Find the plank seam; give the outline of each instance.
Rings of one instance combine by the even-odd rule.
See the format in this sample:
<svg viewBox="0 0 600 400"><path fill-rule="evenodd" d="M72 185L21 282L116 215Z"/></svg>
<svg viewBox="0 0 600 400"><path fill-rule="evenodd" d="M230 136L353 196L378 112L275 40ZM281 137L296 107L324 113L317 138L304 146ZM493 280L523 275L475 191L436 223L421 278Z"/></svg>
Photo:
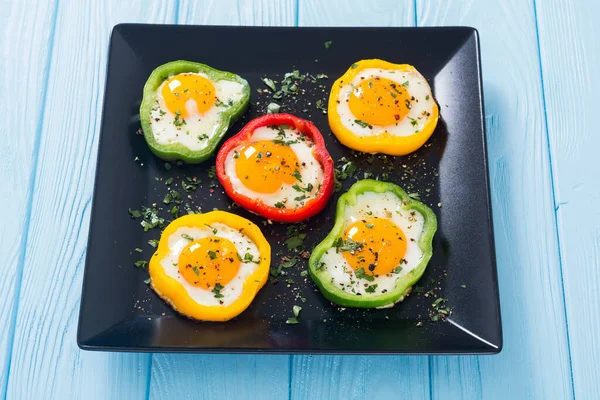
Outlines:
<svg viewBox="0 0 600 400"><path fill-rule="evenodd" d="M147 381L145 395L145 399L148 400L150 397L151 386L152 372L153 360L154 354L151 353L148 357L149 358L148 363Z"/></svg>
<svg viewBox="0 0 600 400"><path fill-rule="evenodd" d="M174 11L174 24L178 24L178 18L180 6L180 0L175 0Z"/></svg>
<svg viewBox="0 0 600 400"><path fill-rule="evenodd" d="M8 345L7 349L8 357L6 363L7 369L5 381L0 386L1 390L4 391L4 399L6 400L8 396L8 387L11 371L14 341L17 317L19 309L19 303L27 244L28 243L32 210L33 194L35 187L38 165L39 153L47 100L48 94L48 80L51 67L59 4L57 0L55 0L50 30L48 56L44 73L44 87L42 93L42 102L40 106L40 114L35 134L32 158L32 169L30 173L29 184L29 190L26 202L26 214L24 224L24 231L20 246L20 252L17 267L14 298L13 302L11 319L9 325Z"/></svg>
<svg viewBox="0 0 600 400"><path fill-rule="evenodd" d="M480 358L478 355L476 358L477 372L477 374L479 382L478 389L478 394L479 398L483 398L482 387L483 385L481 371L480 362Z"/></svg>
<svg viewBox="0 0 600 400"><path fill-rule="evenodd" d="M288 400L291 400L292 398L292 364L294 355L288 355Z"/></svg>
<svg viewBox="0 0 600 400"><path fill-rule="evenodd" d="M428 384L429 390L429 399L432 400L433 400L433 386L431 373L432 373L433 356L428 356L428 370L429 380Z"/></svg>
<svg viewBox="0 0 600 400"><path fill-rule="evenodd" d="M413 10L414 26L417 27L418 27L418 21L417 4L417 0L413 0Z"/></svg>
<svg viewBox="0 0 600 400"><path fill-rule="evenodd" d="M568 317L566 303L564 278L563 277L563 268L560 233L558 227L558 210L555 187L554 170L552 160L552 154L548 124L546 100L543 69L541 51L541 45L538 20L537 7L537 0L532 0L533 6L536 34L540 76L544 121L547 143L549 166L550 180L552 192L552 198L554 209L554 214L555 232L558 250L558 258L560 278L562 288L563 310L565 321L565 328L567 343L567 350L569 365L569 370L571 382L572 398L575 399L575 392L571 351Z"/></svg>

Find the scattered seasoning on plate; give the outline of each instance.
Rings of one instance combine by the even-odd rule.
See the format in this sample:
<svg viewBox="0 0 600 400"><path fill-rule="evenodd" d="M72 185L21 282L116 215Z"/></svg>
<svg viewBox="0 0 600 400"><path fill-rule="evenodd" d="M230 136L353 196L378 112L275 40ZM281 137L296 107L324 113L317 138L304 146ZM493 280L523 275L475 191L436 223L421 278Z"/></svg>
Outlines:
<svg viewBox="0 0 600 400"><path fill-rule="evenodd" d="M448 316L452 314L452 308L445 305L447 299L440 297L433 302L429 311L429 317L432 322L436 322L441 320L445 320Z"/></svg>
<svg viewBox="0 0 600 400"><path fill-rule="evenodd" d="M408 156L398 157L351 152L338 161L335 173L340 189L343 181L366 178L381 180L398 180L403 188L411 192L418 199L431 197L434 205L435 192L426 182L440 175L435 169L427 169L427 165L421 162L422 155L412 154ZM314 114L315 108L326 113L326 102L321 99L327 97L329 88L318 83L326 83L327 75L302 73L297 69L285 74L283 78L262 78L266 88L258 89L254 96L261 96L260 106L255 109L258 113L279 112L282 108L293 113L301 112ZM129 213L132 219L144 217L142 225L146 231L155 227L162 227L160 221L162 214L162 220L178 217L180 209L182 214L202 213L201 209L194 204L194 198L198 201L211 195L222 196L222 191L215 190L220 187L216 182L215 170L212 166L207 172L209 180L203 183L193 177L172 176L163 178L170 198L169 207L160 206L160 199L150 207L142 207L141 211L129 209ZM306 234L303 227L289 232L281 232L279 240L282 249L272 263L270 280L272 284L276 283L278 278L287 283L282 292L277 294L277 299L304 303L308 300L301 295L301 288L305 290L312 282L308 279L307 260L311 253L305 249ZM432 313L441 314L437 320L445 318L444 310L451 310L444 298L438 297L437 291L432 289L427 291L421 286L415 286L413 292L429 298L431 303ZM298 316L302 307L294 306L299 308L298 313L294 312L294 316L286 320L287 325L299 324ZM263 220L263 232L267 235L266 230L274 226L271 221ZM152 239L147 242L152 247L157 248L159 240ZM164 169L170 171L174 163L165 163ZM298 277L304 278L304 284L296 284ZM239 207L234 202L226 207L230 209ZM308 93L315 104L311 105L308 96L301 96ZM423 326L423 321L418 321L416 326ZM375 286L365 280L365 285ZM176 199L181 206L174 205ZM305 189L301 183L298 188ZM300 189L297 194L303 195ZM171 184L174 192L170 192ZM148 278L145 283L151 283Z"/></svg>

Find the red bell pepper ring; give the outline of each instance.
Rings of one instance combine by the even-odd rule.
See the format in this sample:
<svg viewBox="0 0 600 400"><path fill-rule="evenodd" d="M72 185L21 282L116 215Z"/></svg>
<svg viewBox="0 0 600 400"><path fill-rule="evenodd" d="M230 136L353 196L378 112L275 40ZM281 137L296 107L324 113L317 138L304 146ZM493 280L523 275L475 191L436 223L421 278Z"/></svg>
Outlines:
<svg viewBox="0 0 600 400"><path fill-rule="evenodd" d="M219 180L229 197L241 206L250 211L273 221L286 222L299 222L315 215L323 210L334 191L335 184L334 163L325 146L325 142L322 135L313 123L290 114L280 113L282 114L268 114L252 120L237 134L226 141L219 150L216 161L216 173ZM261 199L250 197L235 190L225 170L227 155L240 145L251 141L252 136L255 130L261 127L287 125L294 128L300 133L304 133L314 144L312 151L313 156L323 169L323 175L320 189L315 197L309 200L302 206L295 208L279 208L263 203Z"/></svg>

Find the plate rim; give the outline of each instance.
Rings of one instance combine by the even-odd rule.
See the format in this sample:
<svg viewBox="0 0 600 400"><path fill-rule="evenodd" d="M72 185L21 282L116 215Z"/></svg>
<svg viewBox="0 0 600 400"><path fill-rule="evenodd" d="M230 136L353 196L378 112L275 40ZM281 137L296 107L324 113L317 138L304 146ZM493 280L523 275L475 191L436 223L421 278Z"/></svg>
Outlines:
<svg viewBox="0 0 600 400"><path fill-rule="evenodd" d="M476 27L459 25L435 27L396 27L316 26L299 27L293 26L250 26L228 25L193 25L134 23L115 24L111 31L108 47L98 143L96 152L101 151L106 111L108 104L106 93L110 82L110 68L116 35L123 37L123 31L132 28L163 29L192 29L203 28L233 30L270 30L275 31L316 30L341 31L347 30L360 31L464 31L470 33L475 42L475 62L477 69L478 108L483 149L483 160L487 216L489 227L490 250L494 296L497 307L496 312L498 343L488 346L484 349L476 351L465 351L446 349L416 351L370 350L336 350L273 348L256 349L248 348L200 347L148 346L121 346L92 344L94 336L83 338L82 316L84 312L84 300L87 286L91 284L89 277L90 252L88 251L92 239L91 230L95 217L95 207L100 195L97 189L100 172L100 157L96 158L88 236L82 281L82 287L77 327L76 341L79 348L86 351L128 352L141 353L185 353L208 354L267 354L280 355L285 354L356 355L492 355L500 353L503 348L503 331L495 236L494 229L490 177L488 143L486 132L485 110L480 35Z"/></svg>

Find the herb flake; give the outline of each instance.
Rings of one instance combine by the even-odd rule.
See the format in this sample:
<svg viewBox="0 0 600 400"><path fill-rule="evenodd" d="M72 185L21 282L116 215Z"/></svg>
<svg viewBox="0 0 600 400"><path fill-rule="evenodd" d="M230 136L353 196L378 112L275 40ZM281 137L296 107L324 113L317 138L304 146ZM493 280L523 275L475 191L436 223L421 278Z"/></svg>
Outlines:
<svg viewBox="0 0 600 400"><path fill-rule="evenodd" d="M367 128L372 129L373 127L372 125L364 121L357 119L355 119L354 122L355 123L363 128Z"/></svg>
<svg viewBox="0 0 600 400"><path fill-rule="evenodd" d="M216 298L223 298L224 296L225 295L221 294L221 290L225 289L224 288L224 286L223 286L218 283L217 282L211 292L216 294L213 296Z"/></svg>
<svg viewBox="0 0 600 400"><path fill-rule="evenodd" d="M364 268L360 268L354 271L357 278L366 280L370 282L372 282L374 281L374 277L370 275L366 274Z"/></svg>
<svg viewBox="0 0 600 400"><path fill-rule="evenodd" d="M265 78L261 78L261 80L272 92L276 92L277 90L275 83L272 79L264 77Z"/></svg>
<svg viewBox="0 0 600 400"><path fill-rule="evenodd" d="M279 113L280 111L281 106L279 104L272 102L268 104L267 108L267 112L268 114Z"/></svg>
<svg viewBox="0 0 600 400"><path fill-rule="evenodd" d="M295 169L292 175L294 177L299 181L302 182L302 176L298 170L299 169Z"/></svg>
<svg viewBox="0 0 600 400"><path fill-rule="evenodd" d="M297 305L294 305L292 309L294 317L298 318L297 317L299 316L300 312L302 309L302 307Z"/></svg>

